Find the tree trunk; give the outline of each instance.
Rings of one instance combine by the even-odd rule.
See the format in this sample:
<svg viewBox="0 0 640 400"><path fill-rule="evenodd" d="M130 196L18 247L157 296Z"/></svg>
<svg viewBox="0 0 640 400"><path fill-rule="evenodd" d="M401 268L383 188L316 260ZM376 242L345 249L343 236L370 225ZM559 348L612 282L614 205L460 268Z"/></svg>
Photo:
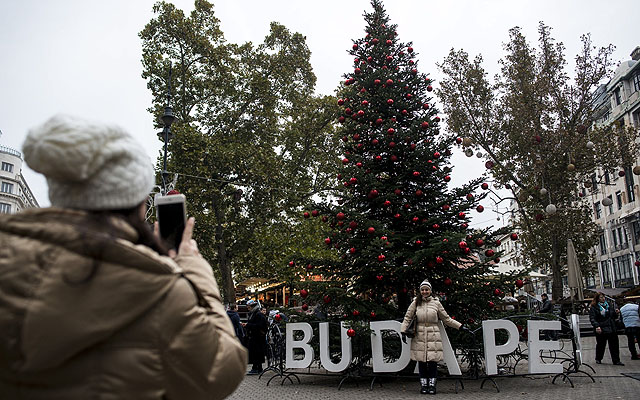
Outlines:
<svg viewBox="0 0 640 400"><path fill-rule="evenodd" d="M561 299L563 294L562 273L560 262L560 249L558 243L557 236L553 234L552 239L552 254L551 261L552 279L553 277L552 286L552 299L556 302Z"/></svg>
<svg viewBox="0 0 640 400"><path fill-rule="evenodd" d="M228 259L226 252L226 246L224 238L222 225L223 217L222 213L218 206L217 202L214 199L213 205L216 221L215 236L218 252L218 263L220 272L222 279L222 286L221 284L223 303L227 304L235 303L235 286L232 277L230 262Z"/></svg>

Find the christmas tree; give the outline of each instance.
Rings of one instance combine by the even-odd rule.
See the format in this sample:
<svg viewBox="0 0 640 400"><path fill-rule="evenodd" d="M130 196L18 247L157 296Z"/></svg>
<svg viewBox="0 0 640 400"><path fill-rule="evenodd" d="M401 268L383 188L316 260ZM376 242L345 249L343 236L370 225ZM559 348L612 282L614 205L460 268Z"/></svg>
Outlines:
<svg viewBox="0 0 640 400"><path fill-rule="evenodd" d="M297 260L302 264L321 272L326 281L313 285L307 282L301 284L303 310L317 304L323 311L321 315L352 321L397 318L404 314L423 279L427 278L449 314L460 321L471 325L489 316L494 306L516 282L515 277L498 276L493 269L499 261L495 246L499 245L487 231L474 231L469 228L469 211L474 207L479 213L485 209L479 202L486 196L486 185L477 180L458 188L448 188L452 170L450 162L451 148L460 139L442 132L437 109L433 103L431 78L418 70L417 54L410 43L401 42L380 1L372 0L373 12L363 14L367 24L364 38L355 40L349 52L354 58L353 70L344 75L345 79L338 92L341 114L338 119L343 135L343 170L338 176L340 189L334 207L319 207L321 211L305 212L306 223L312 223L314 217L323 215L332 231L323 241L336 252L336 260Z"/></svg>

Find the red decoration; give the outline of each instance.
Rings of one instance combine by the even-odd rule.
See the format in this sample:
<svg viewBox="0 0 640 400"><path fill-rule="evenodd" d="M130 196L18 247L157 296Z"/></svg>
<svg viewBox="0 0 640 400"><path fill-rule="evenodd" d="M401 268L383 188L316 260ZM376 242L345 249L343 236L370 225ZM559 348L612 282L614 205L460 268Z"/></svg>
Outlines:
<svg viewBox="0 0 640 400"><path fill-rule="evenodd" d="M326 304L330 303L331 301L331 297L329 295L325 295L323 298L323 302Z"/></svg>
<svg viewBox="0 0 640 400"><path fill-rule="evenodd" d="M427 91L431 92L433 89L434 88L430 85L427 86Z"/></svg>
<svg viewBox="0 0 640 400"><path fill-rule="evenodd" d="M377 275L376 278L378 281L382 281L383 279L383 275Z"/></svg>
<svg viewBox="0 0 640 400"><path fill-rule="evenodd" d="M289 264L290 268L291 267L295 266L295 262L294 261L290 261Z"/></svg>
<svg viewBox="0 0 640 400"><path fill-rule="evenodd" d="M476 209L476 210L478 213L482 213L484 211L484 207L482 205L478 205Z"/></svg>
<svg viewBox="0 0 640 400"><path fill-rule="evenodd" d="M393 85L394 81L391 79L389 79L386 81L386 85L389 86Z"/></svg>
<svg viewBox="0 0 640 400"><path fill-rule="evenodd" d="M453 283L451 279L450 278L446 278L444 281L444 283L446 286L450 286Z"/></svg>
<svg viewBox="0 0 640 400"><path fill-rule="evenodd" d="M481 188L485 190L487 190L489 187L488 183L482 183Z"/></svg>
<svg viewBox="0 0 640 400"><path fill-rule="evenodd" d="M437 256L436 259L436 263L441 264L445 261L444 260L443 257L439 256Z"/></svg>
<svg viewBox="0 0 640 400"><path fill-rule="evenodd" d="M494 295L496 296L500 296L500 298L503 294L503 293L500 289L496 288L494 291Z"/></svg>
<svg viewBox="0 0 640 400"><path fill-rule="evenodd" d="M338 220L344 220L345 218L345 214L341 212L339 212L336 216Z"/></svg>
<svg viewBox="0 0 640 400"><path fill-rule="evenodd" d="M485 256L488 257L493 257L495 254L494 250L490 249L487 249L485 252Z"/></svg>
<svg viewBox="0 0 640 400"><path fill-rule="evenodd" d="M274 318L276 322L280 322L282 319L282 317L280 313L279 313L275 315Z"/></svg>
<svg viewBox="0 0 640 400"><path fill-rule="evenodd" d="M440 225L438 224L433 224L432 227L433 230L438 230L440 227Z"/></svg>
<svg viewBox="0 0 640 400"><path fill-rule="evenodd" d="M356 249L353 247L351 247L349 251L350 251L351 255L352 254L356 252Z"/></svg>
<svg viewBox="0 0 640 400"><path fill-rule="evenodd" d="M472 201L474 198L473 194L469 193L466 197L468 201Z"/></svg>
<svg viewBox="0 0 640 400"><path fill-rule="evenodd" d="M338 99L337 104L341 106L342 105L344 104L344 99Z"/></svg>
<svg viewBox="0 0 640 400"><path fill-rule="evenodd" d="M351 328L347 330L347 336L350 337L354 337L356 335L356 331L353 329Z"/></svg>
<svg viewBox="0 0 640 400"><path fill-rule="evenodd" d="M458 244L459 248L463 249L468 247L467 243L465 241L460 241Z"/></svg>
<svg viewBox="0 0 640 400"><path fill-rule="evenodd" d="M444 178L445 183L446 182L449 182L451 179L452 178L448 175L447 174Z"/></svg>
<svg viewBox="0 0 640 400"><path fill-rule="evenodd" d="M488 307L492 309L495 307L495 303L491 301L488 302Z"/></svg>
<svg viewBox="0 0 640 400"><path fill-rule="evenodd" d="M524 284L523 280L519 279L518 278L515 282L515 284L518 288L522 288L524 285Z"/></svg>
<svg viewBox="0 0 640 400"><path fill-rule="evenodd" d="M391 41L393 40L388 40L390 39L386 40L386 45L390 46L390 44L391 46L393 42Z"/></svg>
<svg viewBox="0 0 640 400"><path fill-rule="evenodd" d="M307 212L304 212L303 214L304 218L309 218L310 216L311 215Z"/></svg>
<svg viewBox="0 0 640 400"><path fill-rule="evenodd" d="M386 256L382 254L381 254L377 256L378 260L378 261L383 262L386 258Z"/></svg>
<svg viewBox="0 0 640 400"><path fill-rule="evenodd" d="M418 198L419 197L423 195L423 191L419 189L417 190L416 190L415 194Z"/></svg>
<svg viewBox="0 0 640 400"><path fill-rule="evenodd" d="M620 177L624 177L625 176L625 172L624 170L620 170L618 173L618 174Z"/></svg>
<svg viewBox="0 0 640 400"><path fill-rule="evenodd" d="M389 128L387 131L387 132L389 135L393 135L395 133L395 129L393 128Z"/></svg>
<svg viewBox="0 0 640 400"><path fill-rule="evenodd" d="M329 245L330 243L331 245L331 239L329 238L325 238L324 240L325 244Z"/></svg>
<svg viewBox="0 0 640 400"><path fill-rule="evenodd" d="M386 236L382 236L380 239L383 241L387 241L388 239L388 237Z"/></svg>
<svg viewBox="0 0 640 400"><path fill-rule="evenodd" d="M353 44L352 49L355 50L359 47L358 46L357 44Z"/></svg>
<svg viewBox="0 0 640 400"><path fill-rule="evenodd" d="M379 118L377 119L376 120L376 125L381 125L383 122L384 121L380 118Z"/></svg>
<svg viewBox="0 0 640 400"><path fill-rule="evenodd" d="M515 241L518 240L518 234L516 233L512 233L510 236L511 240Z"/></svg>
<svg viewBox="0 0 640 400"><path fill-rule="evenodd" d="M440 153L436 151L435 153L434 151L433 157L437 159L442 155Z"/></svg>
<svg viewBox="0 0 640 400"><path fill-rule="evenodd" d="M360 312L357 310L353 310L352 314L355 318L356 317L360 315Z"/></svg>
<svg viewBox="0 0 640 400"><path fill-rule="evenodd" d="M464 212L459 212L457 217L459 218L457 219L465 219L466 216Z"/></svg>
<svg viewBox="0 0 640 400"><path fill-rule="evenodd" d="M423 123L422 121L421 128L425 130L428 129L429 125L428 122L424 121Z"/></svg>
<svg viewBox="0 0 640 400"><path fill-rule="evenodd" d="M307 311L309 307L307 303L303 303L301 307L303 311Z"/></svg>
<svg viewBox="0 0 640 400"><path fill-rule="evenodd" d="M477 239L475 243L477 247L481 247L485 244L484 243L483 239Z"/></svg>
<svg viewBox="0 0 640 400"><path fill-rule="evenodd" d="M301 289L300 294L300 295L303 299L307 297L309 293L308 294L308 290L304 289Z"/></svg>

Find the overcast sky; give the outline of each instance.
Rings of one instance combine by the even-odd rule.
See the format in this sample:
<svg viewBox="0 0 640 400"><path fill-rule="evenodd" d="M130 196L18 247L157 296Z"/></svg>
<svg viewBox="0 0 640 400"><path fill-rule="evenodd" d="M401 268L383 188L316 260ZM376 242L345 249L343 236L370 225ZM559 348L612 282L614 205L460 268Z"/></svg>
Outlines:
<svg viewBox="0 0 640 400"><path fill-rule="evenodd" d="M153 0L27 0L13 1L3 0L0 14L0 129L3 133L0 144L20 150L28 129L61 112L119 124L138 138L154 160L161 146L152 123L152 116L145 110L151 105L151 96L141 75L141 43L137 34L152 17ZM536 41L539 20L552 27L552 36L566 45L569 67L573 70L573 58L580 47L580 34L591 32L594 45L615 44L614 60L627 61L630 53L640 42L637 14L637 1L627 0L594 1L590 0L484 0L433 1L423 0L387 0L384 5L393 23L397 23L400 41L412 41L420 61L419 68L437 81L440 76L435 64L442 61L451 48L464 49L472 55L483 53L486 69L493 75L497 70L497 61L503 56L502 43L507 41L509 28L520 26L531 43ZM352 59L347 53L353 39L362 37L365 24L361 14L371 8L368 0L219 0L213 2L227 41L239 43L250 41L259 44L268 32L270 21L277 21L306 36L312 54L311 63L318 78L317 93L332 94L343 73L352 68ZM453 182L459 184L477 176L483 168L481 163L458 155L453 157L454 167ZM25 167L23 173L41 206L49 205L45 178ZM193 7L192 0L178 0L172 3L189 13ZM486 212L475 220L475 224L496 220L496 213ZM488 211L492 204L484 204Z"/></svg>

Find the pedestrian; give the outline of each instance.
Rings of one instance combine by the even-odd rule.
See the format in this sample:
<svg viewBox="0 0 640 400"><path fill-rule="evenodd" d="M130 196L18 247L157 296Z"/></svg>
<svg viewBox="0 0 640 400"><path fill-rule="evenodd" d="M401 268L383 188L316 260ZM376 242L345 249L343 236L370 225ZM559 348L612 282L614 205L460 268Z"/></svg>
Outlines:
<svg viewBox="0 0 640 400"><path fill-rule="evenodd" d="M607 342L609 345L609 351L614 365L625 365L620 361L619 352L619 344L616 325L615 322L620 311L615 308L615 305L611 305L607 302L604 294L598 292L591 302L589 313L590 321L596 333L596 354L595 359L597 364L601 364Z"/></svg>
<svg viewBox="0 0 640 400"><path fill-rule="evenodd" d="M505 304L505 310L508 311L513 311L515 310L515 306L518 304L518 300L515 298L511 292L510 292L506 294L506 295L502 300Z"/></svg>
<svg viewBox="0 0 640 400"><path fill-rule="evenodd" d="M415 332L410 344L410 358L418 363L421 388L420 394L436 394L437 368L437 363L443 359L442 341L439 329L438 322L440 320L449 327L469 331L461 323L450 318L439 300L432 296L432 287L426 278L419 286L420 293L410 305L405 315L401 328L402 341L406 344L407 330L415 317Z"/></svg>
<svg viewBox="0 0 640 400"><path fill-rule="evenodd" d="M47 178L51 208L28 209L17 214L0 216L0 368L0 398L62 399L106 398L155 399L221 399L231 394L243 379L247 353L237 339L225 312L211 267L199 253L197 243L192 238L194 218L187 221L178 251L168 251L155 232L145 223L146 203L155 182L155 172L146 151L127 133L120 128L65 116L57 116L29 132L22 149L27 165Z"/></svg>
<svg viewBox="0 0 640 400"><path fill-rule="evenodd" d="M242 343L245 336L244 329L241 323L240 317L237 311L237 306L235 303L231 303L227 311L227 314L232 323L236 336Z"/></svg>
<svg viewBox="0 0 640 400"><path fill-rule="evenodd" d="M553 305L546 292L541 295L542 303L538 312L539 313L551 313L553 308Z"/></svg>
<svg viewBox="0 0 640 400"><path fill-rule="evenodd" d="M636 349L636 341L640 347L640 312L638 304L636 304L628 300L624 306L619 309L625 326L625 331L628 341L628 345L632 360L639 360L640 358Z"/></svg>
<svg viewBox="0 0 640 400"><path fill-rule="evenodd" d="M252 368L248 373L248 375L254 375L262 373L262 365L265 360L266 335L268 328L267 317L262 313L261 308L255 300L250 300L246 303L250 310L248 320L244 325L248 337L249 363L252 364Z"/></svg>

